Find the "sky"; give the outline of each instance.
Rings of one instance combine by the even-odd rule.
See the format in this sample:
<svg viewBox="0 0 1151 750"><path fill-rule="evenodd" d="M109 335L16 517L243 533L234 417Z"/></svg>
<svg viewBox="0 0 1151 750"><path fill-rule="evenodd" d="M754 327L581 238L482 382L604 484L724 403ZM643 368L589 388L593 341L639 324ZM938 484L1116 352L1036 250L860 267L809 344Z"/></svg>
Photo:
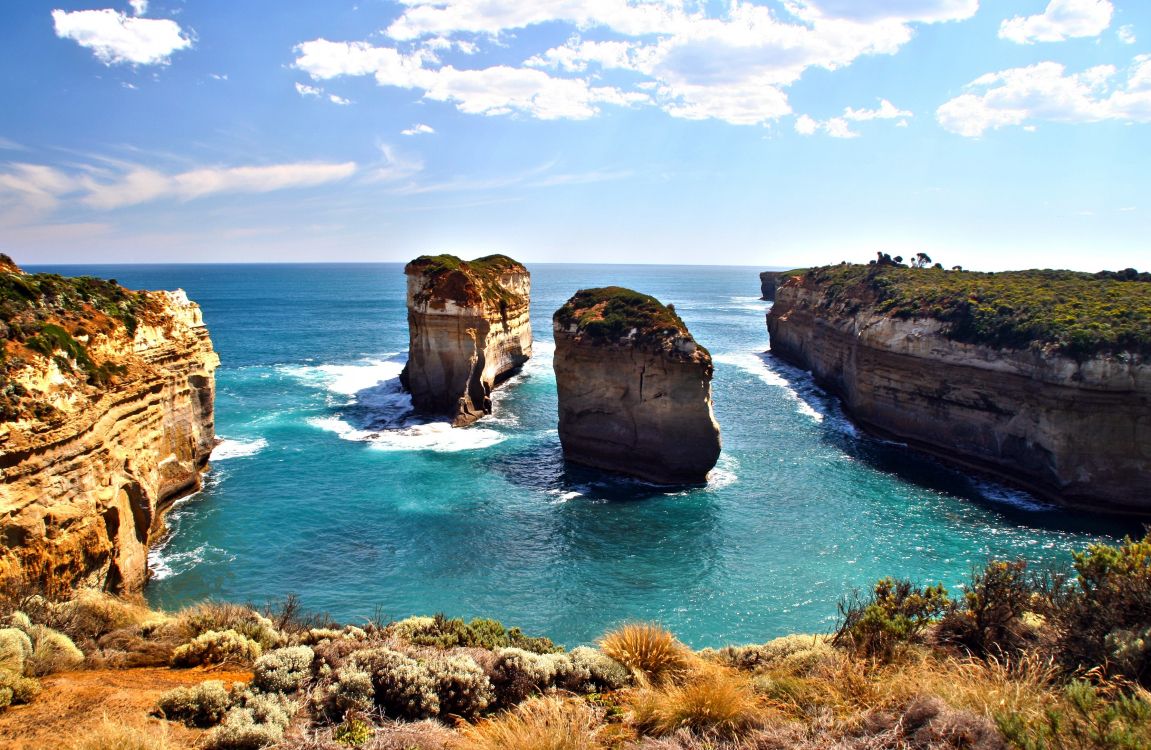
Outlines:
<svg viewBox="0 0 1151 750"><path fill-rule="evenodd" d="M449 252L468 258L501 251L525 262L659 263L788 267L924 252L945 265L985 270L1033 267L1151 270L1151 3L1146 0L551 0L242 0L153 0L62 2L17 1L0 5L0 249L24 265L55 263L405 261L419 254Z"/></svg>

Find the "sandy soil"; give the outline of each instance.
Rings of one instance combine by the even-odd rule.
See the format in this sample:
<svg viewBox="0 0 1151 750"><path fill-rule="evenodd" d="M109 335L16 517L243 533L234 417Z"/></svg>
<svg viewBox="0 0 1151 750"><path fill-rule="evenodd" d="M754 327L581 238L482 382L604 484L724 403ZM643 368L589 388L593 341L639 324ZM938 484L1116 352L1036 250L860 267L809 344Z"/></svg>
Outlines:
<svg viewBox="0 0 1151 750"><path fill-rule="evenodd" d="M251 672L194 669L143 668L139 669L80 671L53 675L41 679L42 691L29 705L14 706L0 714L0 745L6 750L66 750L101 726L105 720L118 724L144 729L150 733L167 736L168 746L174 750L193 747L204 732L149 716L158 697L166 691L178 686L195 684L208 679L222 680L226 683L251 680Z"/></svg>

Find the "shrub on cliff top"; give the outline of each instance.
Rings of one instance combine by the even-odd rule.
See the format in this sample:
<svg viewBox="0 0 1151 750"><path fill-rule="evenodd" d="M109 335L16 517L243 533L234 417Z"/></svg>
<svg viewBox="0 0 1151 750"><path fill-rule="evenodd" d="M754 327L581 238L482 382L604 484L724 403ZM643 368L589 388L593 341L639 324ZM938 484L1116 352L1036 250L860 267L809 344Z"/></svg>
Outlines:
<svg viewBox="0 0 1151 750"><path fill-rule="evenodd" d="M764 709L746 677L726 667L704 662L683 678L682 683L668 684L640 689L630 698L634 724L643 731L657 735L666 735L684 728L700 733L732 738L764 723Z"/></svg>
<svg viewBox="0 0 1151 750"><path fill-rule="evenodd" d="M541 698L534 698L495 718L462 728L454 747L463 750L598 750L606 745L599 738L600 729L596 713L585 705L550 696Z"/></svg>
<svg viewBox="0 0 1151 750"><path fill-rule="evenodd" d="M192 687L178 687L163 694L157 701L158 707L166 719L173 721L181 721L190 726L201 727L213 726L222 720L231 704L230 695L223 682L218 680L209 680Z"/></svg>
<svg viewBox="0 0 1151 750"><path fill-rule="evenodd" d="M691 657L689 650L664 628L654 624L640 622L626 624L606 634L601 641L601 648L604 654L630 669L639 676L648 681L657 681L683 673L688 667Z"/></svg>
<svg viewBox="0 0 1151 750"><path fill-rule="evenodd" d="M477 618L468 623L459 618L448 618L441 613L433 617L412 617L392 624L388 629L388 633L417 646L427 646L443 649L460 647L494 649L504 647L515 647L539 653L549 653L559 650L550 639L543 637L534 638L524 635L519 628L506 629L501 623L495 620Z"/></svg>
<svg viewBox="0 0 1151 750"><path fill-rule="evenodd" d="M172 654L171 661L172 665L178 667L192 667L204 664L249 664L261 656L262 650L259 643L250 640L234 630L216 631L210 630L198 636L191 641L175 649Z"/></svg>
<svg viewBox="0 0 1151 750"><path fill-rule="evenodd" d="M905 580L885 578L877 582L870 597L866 600L855 599L839 605L842 619L833 640L836 646L846 648L859 656L884 661L891 660L900 646L917 640L929 624L937 620L949 607L950 602L942 585L920 588Z"/></svg>
<svg viewBox="0 0 1151 750"><path fill-rule="evenodd" d="M84 653L64 634L42 625L35 625L29 634L32 642L32 654L27 660L25 669L28 674L35 676L41 676L78 667L84 660Z"/></svg>
<svg viewBox="0 0 1151 750"><path fill-rule="evenodd" d="M474 660L464 654L436 654L427 659L424 664L434 683L439 701L439 710L442 717L457 716L465 718L474 718L487 709L495 698L492 685L487 676Z"/></svg>
<svg viewBox="0 0 1151 750"><path fill-rule="evenodd" d="M275 650L261 656L254 663L252 684L257 689L271 693L295 693L312 675L313 650L306 646L295 646Z"/></svg>
<svg viewBox="0 0 1151 750"><path fill-rule="evenodd" d="M389 648L373 648L356 652L348 661L348 666L369 673L375 690L376 703L390 716L409 719L418 719L436 716L440 709L436 683L427 670L415 660Z"/></svg>
<svg viewBox="0 0 1151 750"><path fill-rule="evenodd" d="M686 334L687 327L672 308L661 303L654 297L621 287L605 287L579 290L554 315L555 320L565 327L576 325L579 333L595 340L617 340L627 335L635 328L639 338L657 335Z"/></svg>
<svg viewBox="0 0 1151 750"><path fill-rule="evenodd" d="M32 642L26 633L16 628L2 628L0 632L0 669L19 675L24 673L26 661L32 656Z"/></svg>
<svg viewBox="0 0 1151 750"><path fill-rule="evenodd" d="M271 620L247 606L215 602L202 602L179 612L176 617L173 627L184 632L191 638L212 630L217 631L232 630L259 644L261 649L269 650L281 645L284 639Z"/></svg>

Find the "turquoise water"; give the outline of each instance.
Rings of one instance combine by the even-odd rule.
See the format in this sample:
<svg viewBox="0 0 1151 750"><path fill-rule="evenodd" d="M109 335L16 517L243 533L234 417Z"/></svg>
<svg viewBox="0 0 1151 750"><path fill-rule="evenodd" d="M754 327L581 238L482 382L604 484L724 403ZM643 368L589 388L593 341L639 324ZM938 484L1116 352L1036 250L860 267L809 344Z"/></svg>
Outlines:
<svg viewBox="0 0 1151 750"><path fill-rule="evenodd" d="M305 606L347 621L436 613L494 617L570 646L593 640L613 624L636 618L660 621L693 646L758 641L793 631L824 631L833 624L839 597L886 574L955 585L990 556L1022 557L1039 564L1067 565L1070 549L1139 531L1137 526L1051 509L1030 498L857 433L807 375L770 358L756 268L533 265L534 359L496 394L496 415L463 430L414 423L397 382L407 342L402 265L361 265L54 267L52 271L110 276L133 288L183 288L201 305L223 363L217 375L217 432L223 438L202 492L180 503L170 516L171 536L151 555L155 576L146 593L153 604L171 609L205 597L262 603L296 592ZM557 435L550 316L577 288L613 284L632 287L672 304L715 359L714 401L725 447L708 487L674 493L563 465Z"/></svg>

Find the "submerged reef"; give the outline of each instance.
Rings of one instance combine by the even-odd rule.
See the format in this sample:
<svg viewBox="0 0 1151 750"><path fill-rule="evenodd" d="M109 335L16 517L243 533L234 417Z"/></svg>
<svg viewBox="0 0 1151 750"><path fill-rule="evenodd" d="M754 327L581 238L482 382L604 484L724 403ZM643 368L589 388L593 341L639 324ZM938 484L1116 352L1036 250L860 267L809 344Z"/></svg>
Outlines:
<svg viewBox="0 0 1151 750"><path fill-rule="evenodd" d="M713 370L710 353L696 342L674 309L647 295L619 287L580 290L552 316L556 348L554 360L559 406L559 433L565 458L572 462L633 476L658 484L692 484L704 482L717 461L721 450L719 427L713 415L710 386Z"/></svg>
<svg viewBox="0 0 1151 750"><path fill-rule="evenodd" d="M493 255L466 262L450 255L419 256L405 266L410 347L408 361L401 375L402 386L411 393L413 405L419 413L451 419L453 426L465 426L492 412L491 390L518 371L531 356L530 295L530 274L523 265L504 255Z"/></svg>

